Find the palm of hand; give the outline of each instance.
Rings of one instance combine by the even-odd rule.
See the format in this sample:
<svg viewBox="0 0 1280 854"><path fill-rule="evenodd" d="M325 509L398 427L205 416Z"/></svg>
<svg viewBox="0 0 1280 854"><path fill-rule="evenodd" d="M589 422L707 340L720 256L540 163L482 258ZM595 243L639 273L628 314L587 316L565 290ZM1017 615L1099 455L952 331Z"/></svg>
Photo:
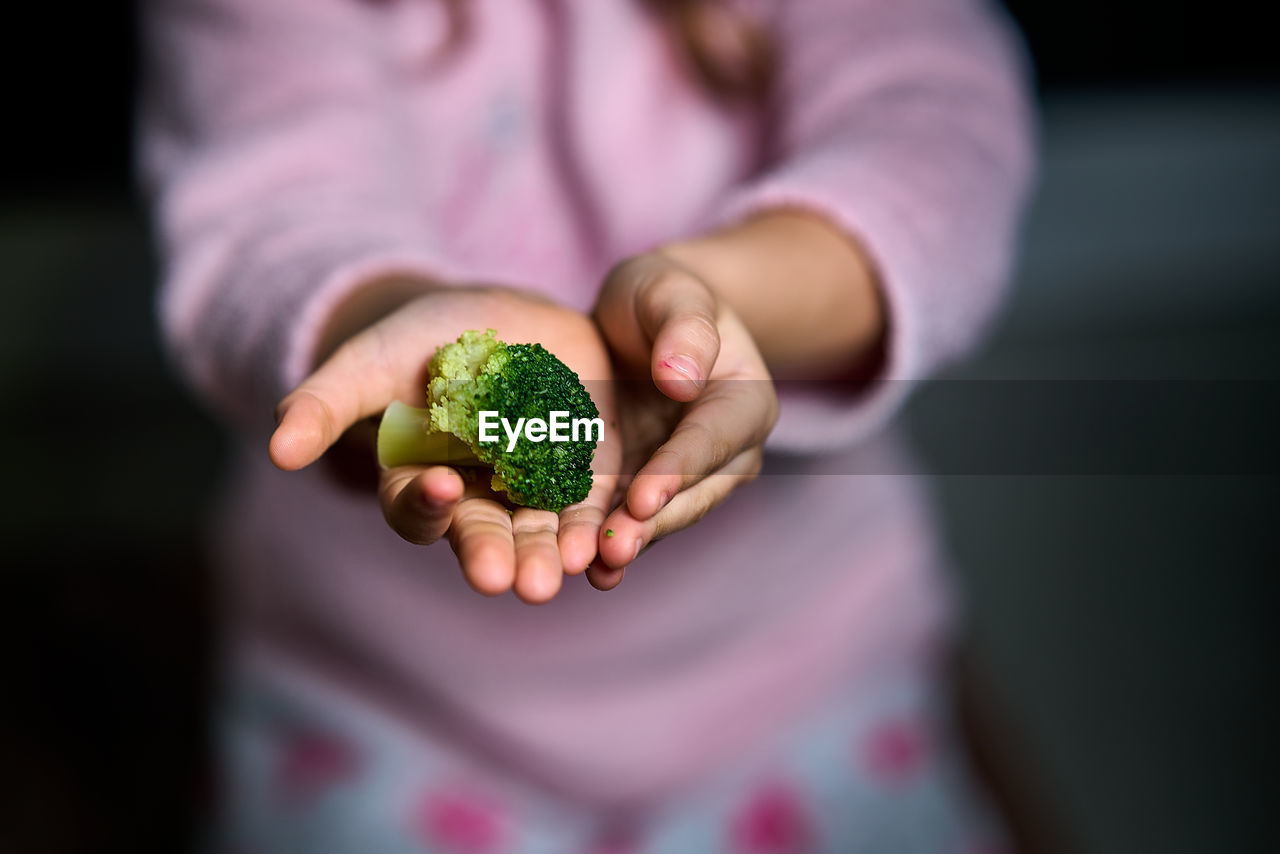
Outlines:
<svg viewBox="0 0 1280 854"><path fill-rule="evenodd" d="M272 457L281 468L299 468L316 460L350 425L381 412L393 399L420 406L425 400L429 360L439 346L453 340L465 329L494 329L500 339L512 343L538 341L578 374L594 398L606 427L592 466L597 474L589 498L558 513L524 508L511 510L488 489L486 478L463 480L458 470L443 466L401 466L381 473L378 493L389 525L410 542L429 543L447 535L468 582L478 591L491 596L512 589L526 601L546 601L560 589L563 574L582 572L596 554L599 532L620 466L621 453L608 352L590 319L525 291L475 287L434 290L412 300L350 339L281 403L282 419L272 442Z"/></svg>

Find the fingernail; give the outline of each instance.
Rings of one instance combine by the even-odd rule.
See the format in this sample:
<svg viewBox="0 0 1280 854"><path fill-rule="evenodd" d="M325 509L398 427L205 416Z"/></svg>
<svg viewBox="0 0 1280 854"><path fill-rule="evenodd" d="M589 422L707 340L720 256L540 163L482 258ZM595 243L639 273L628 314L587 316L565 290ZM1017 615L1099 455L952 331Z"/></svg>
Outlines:
<svg viewBox="0 0 1280 854"><path fill-rule="evenodd" d="M662 360L662 364L684 375L691 381L698 385L702 385L702 379L698 368L695 362L689 357L680 355L675 355Z"/></svg>
<svg viewBox="0 0 1280 854"><path fill-rule="evenodd" d="M637 537L635 541L635 549L633 555L631 559L633 561L637 558L643 545L643 538Z"/></svg>
<svg viewBox="0 0 1280 854"><path fill-rule="evenodd" d="M666 506L671 498L670 492L664 491L659 494L656 510L660 510Z"/></svg>

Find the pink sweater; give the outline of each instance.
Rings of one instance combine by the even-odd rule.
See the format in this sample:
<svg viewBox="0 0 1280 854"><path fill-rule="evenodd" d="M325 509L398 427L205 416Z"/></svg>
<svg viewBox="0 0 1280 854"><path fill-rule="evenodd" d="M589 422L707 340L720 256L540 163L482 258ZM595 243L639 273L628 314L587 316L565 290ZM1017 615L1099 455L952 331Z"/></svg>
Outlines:
<svg viewBox="0 0 1280 854"><path fill-rule="evenodd" d="M150 24L152 59L142 141L167 262L160 312L169 348L192 386L245 440L219 539L244 648L279 676L333 686L507 771L574 796L617 803L658 796L691 781L873 669L921 655L944 633L951 608L918 484L882 427L912 385L971 346L1001 299L1032 164L1030 117L1015 39L984 5L966 0L783 0L742 3L772 28L783 54L778 110L765 117L720 107L693 84L641 4L624 0L473 0L473 37L455 54L438 53L446 22L439 0L157 0ZM274 403L305 375L319 328L333 305L368 277L393 272L531 288L587 311L604 271L624 255L779 204L818 210L861 242L880 269L892 327L886 368L869 393L787 387L771 448L789 455L698 525L647 552L617 591L602 595L577 578L547 607L471 594L447 546L411 547L388 530L372 496L341 492L318 467L291 475L272 470L264 453Z"/></svg>

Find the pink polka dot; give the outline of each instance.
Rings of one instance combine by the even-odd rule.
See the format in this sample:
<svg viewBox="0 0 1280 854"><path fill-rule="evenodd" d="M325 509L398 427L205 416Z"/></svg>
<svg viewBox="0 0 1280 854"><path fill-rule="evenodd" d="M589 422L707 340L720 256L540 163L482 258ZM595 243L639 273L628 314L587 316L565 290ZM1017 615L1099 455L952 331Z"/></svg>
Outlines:
<svg viewBox="0 0 1280 854"><path fill-rule="evenodd" d="M730 833L736 851L746 854L801 854L812 849L814 842L813 826L799 794L783 783L771 783L757 790L731 820Z"/></svg>
<svg viewBox="0 0 1280 854"><path fill-rule="evenodd" d="M924 765L929 751L928 734L923 723L915 719L904 718L885 722L873 729L860 746L860 761L874 779L883 783L897 784L912 779Z"/></svg>
<svg viewBox="0 0 1280 854"><path fill-rule="evenodd" d="M501 812L495 802L477 793L458 790L439 790L428 793L419 804L415 822L424 844L437 847L452 854L488 854L498 850L503 838L503 824Z"/></svg>
<svg viewBox="0 0 1280 854"><path fill-rule="evenodd" d="M356 774L359 764L355 749L348 743L328 733L312 730L298 730L287 735L278 755L275 775L276 787L282 796L294 802L311 800L319 795L327 788Z"/></svg>

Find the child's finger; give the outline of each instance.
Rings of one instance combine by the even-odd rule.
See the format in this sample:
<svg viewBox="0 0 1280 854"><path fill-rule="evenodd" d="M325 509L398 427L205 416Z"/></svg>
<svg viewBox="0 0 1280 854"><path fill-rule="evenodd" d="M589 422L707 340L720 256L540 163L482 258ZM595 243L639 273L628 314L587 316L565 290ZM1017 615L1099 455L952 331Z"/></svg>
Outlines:
<svg viewBox="0 0 1280 854"><path fill-rule="evenodd" d="M449 539L467 581L472 588L483 595L494 596L505 592L511 588L515 578L515 554L511 515L505 507L490 499L466 498L457 504L453 516L453 523L449 529Z"/></svg>
<svg viewBox="0 0 1280 854"><path fill-rule="evenodd" d="M669 439L659 447L637 473L627 491L626 506L630 514L638 519L649 519L682 492L724 466L746 449L762 445L776 419L776 397L771 382L744 379L716 381L691 407L674 429Z"/></svg>
<svg viewBox="0 0 1280 854"><path fill-rule="evenodd" d="M651 370L654 381L660 391L673 399L684 402L695 399L705 386L717 359L721 344L717 318L718 302L710 289L692 273L672 264L637 290L635 304L636 318L645 334L652 340Z"/></svg>
<svg viewBox="0 0 1280 854"><path fill-rule="evenodd" d="M597 445L592 464L594 472L592 488L584 501L565 508L560 512L558 541L563 568L566 573L575 575L584 571L596 555L600 527L615 498L622 461L621 438L616 429L611 427L605 431L604 439Z"/></svg>
<svg viewBox="0 0 1280 854"><path fill-rule="evenodd" d="M564 572L575 575L584 571L596 555L599 530L607 511L607 504L615 489L616 476L597 476L591 493L585 501L565 508L560 514L558 530L558 544Z"/></svg>
<svg viewBox="0 0 1280 854"><path fill-rule="evenodd" d="M658 253L649 253L628 259L614 268L605 279L593 314L612 351L625 361L636 366L647 365L659 389L676 400L686 401L695 398L713 369L719 350L716 298L700 279L670 259Z"/></svg>
<svg viewBox="0 0 1280 854"><path fill-rule="evenodd" d="M600 544L600 563L618 573L617 580L621 578L620 571L636 559L642 550L657 540L695 524L736 489L754 480L762 464L762 453L759 447L752 447L737 456L722 468L674 497L667 506L649 519L636 519L624 506L617 509L605 520L605 530L614 532L612 537L602 536ZM601 573L606 580L610 577Z"/></svg>
<svg viewBox="0 0 1280 854"><path fill-rule="evenodd" d="M269 452L274 465L285 470L297 470L314 462L353 424L361 419L381 412L393 398L393 382L382 361L377 335L371 330L366 330L345 343L313 373L280 402L276 410L278 425L270 440Z"/></svg>
<svg viewBox="0 0 1280 854"><path fill-rule="evenodd" d="M642 546L642 550L653 542L693 525L726 499L733 491L755 480L763 465L763 451L758 445L744 451L715 473L705 478L693 487L677 495L666 508L648 521L651 526Z"/></svg>
<svg viewBox="0 0 1280 854"><path fill-rule="evenodd" d="M379 498L385 518L392 529L408 542L425 545L435 542L445 534L452 520L454 507L463 495L463 481L456 471L446 466L402 466L382 472L379 487Z"/></svg>
<svg viewBox="0 0 1280 854"><path fill-rule="evenodd" d="M597 557L586 571L587 579L592 586L601 591L607 591L613 589L622 581L625 571L625 567L615 568L610 567Z"/></svg>
<svg viewBox="0 0 1280 854"><path fill-rule="evenodd" d="M554 597L561 587L563 572L557 540L558 516L552 511L521 508L510 517L514 541L516 568L514 592L522 600L531 604L545 603Z"/></svg>
<svg viewBox="0 0 1280 854"><path fill-rule="evenodd" d="M605 518L614 503L622 480L621 469L623 458L620 434L612 426L606 433L605 440L598 444L593 466L596 471L592 490L585 502L562 511L560 544L566 571L573 575L584 571L590 584L598 589L605 590L611 589L621 581L622 571L608 568L598 557L600 539L607 534L601 529Z"/></svg>

